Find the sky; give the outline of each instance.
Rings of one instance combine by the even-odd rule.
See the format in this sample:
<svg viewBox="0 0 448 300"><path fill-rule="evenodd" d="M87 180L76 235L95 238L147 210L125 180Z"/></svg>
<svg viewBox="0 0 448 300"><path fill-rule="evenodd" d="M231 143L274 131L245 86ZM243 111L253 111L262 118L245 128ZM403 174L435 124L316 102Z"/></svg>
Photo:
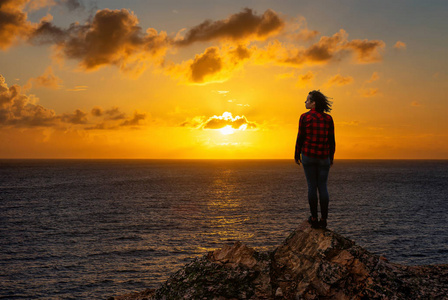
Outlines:
<svg viewBox="0 0 448 300"><path fill-rule="evenodd" d="M331 1L269 1L265 0L239 1L204 0L168 1L133 0L129 1L101 0L0 0L0 158L187 159L293 159L299 116L307 111L304 103L310 90L319 90L332 99L336 141L335 159L448 159L448 4L447 0L413 1L353 0Z"/></svg>

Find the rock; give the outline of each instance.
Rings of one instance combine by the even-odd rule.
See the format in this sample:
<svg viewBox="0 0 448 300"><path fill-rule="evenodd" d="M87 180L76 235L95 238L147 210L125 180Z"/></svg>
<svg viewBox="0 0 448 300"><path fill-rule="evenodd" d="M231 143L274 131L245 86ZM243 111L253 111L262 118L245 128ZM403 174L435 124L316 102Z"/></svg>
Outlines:
<svg viewBox="0 0 448 300"><path fill-rule="evenodd" d="M447 299L448 291L448 265L420 266L413 267L390 263L383 257L377 256L358 246L352 241L330 230L314 229L305 221L272 253L260 253L238 242L231 246L226 246L193 261L175 273L157 290L128 295L137 298L114 298L118 300L169 299L324 299Z"/></svg>

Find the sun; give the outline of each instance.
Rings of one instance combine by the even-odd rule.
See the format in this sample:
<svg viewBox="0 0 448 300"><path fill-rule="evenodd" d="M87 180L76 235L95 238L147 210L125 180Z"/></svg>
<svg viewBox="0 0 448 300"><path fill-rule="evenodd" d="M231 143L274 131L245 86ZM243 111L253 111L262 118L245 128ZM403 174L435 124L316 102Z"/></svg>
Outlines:
<svg viewBox="0 0 448 300"><path fill-rule="evenodd" d="M220 129L219 129L221 133L221 134L226 135L232 134L236 131L235 130L231 125L226 125L226 126Z"/></svg>

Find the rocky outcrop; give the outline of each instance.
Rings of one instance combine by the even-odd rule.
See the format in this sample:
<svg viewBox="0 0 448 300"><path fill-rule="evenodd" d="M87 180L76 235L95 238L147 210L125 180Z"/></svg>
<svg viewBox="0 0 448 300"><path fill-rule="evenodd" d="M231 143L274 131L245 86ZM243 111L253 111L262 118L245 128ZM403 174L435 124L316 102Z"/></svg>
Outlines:
<svg viewBox="0 0 448 300"><path fill-rule="evenodd" d="M196 259L174 274L158 290L147 290L143 292L116 297L115 300L142 299L348 299L448 299L448 265L423 266L413 267L389 263L385 258L373 255L353 242L330 230L312 229L307 222L303 222L273 253L260 253L238 242L231 246L227 246Z"/></svg>

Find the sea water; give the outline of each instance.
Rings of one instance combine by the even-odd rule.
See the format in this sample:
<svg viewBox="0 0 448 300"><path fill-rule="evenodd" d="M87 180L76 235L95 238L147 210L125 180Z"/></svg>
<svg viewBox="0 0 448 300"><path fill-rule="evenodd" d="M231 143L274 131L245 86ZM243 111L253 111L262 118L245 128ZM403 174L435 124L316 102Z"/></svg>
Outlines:
<svg viewBox="0 0 448 300"><path fill-rule="evenodd" d="M260 251L272 251L293 230L309 216L306 181L302 169L291 160L0 160L0 298L17 299L104 299L110 296L156 287L180 267L209 251L240 241ZM393 262L411 265L448 263L448 161L422 160L336 160L330 172L329 183L330 201L328 227L350 239L373 253L384 256Z"/></svg>

